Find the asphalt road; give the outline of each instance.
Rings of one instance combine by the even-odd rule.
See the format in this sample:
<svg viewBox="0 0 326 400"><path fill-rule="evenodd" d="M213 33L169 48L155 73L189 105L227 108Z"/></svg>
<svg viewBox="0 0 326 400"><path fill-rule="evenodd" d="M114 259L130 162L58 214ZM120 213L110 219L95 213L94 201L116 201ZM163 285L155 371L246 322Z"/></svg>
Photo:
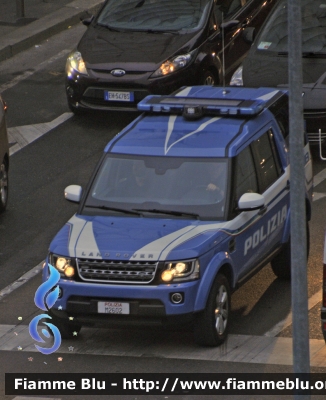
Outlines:
<svg viewBox="0 0 326 400"><path fill-rule="evenodd" d="M106 143L125 126L135 118L135 113L93 113L83 117L73 117L14 154L11 158L10 173L10 196L8 209L0 219L0 291L44 260L50 242L55 234L76 210L77 206L64 200L63 191L68 184L76 184L85 186ZM0 91L8 104L7 122L9 128L49 122L69 111L66 104L64 89L64 70L66 55L74 47L85 28L80 25L50 39L43 43L0 64ZM271 330L287 317L291 309L291 288L289 282L276 279L270 267L266 267L237 291L232 298L232 319L230 332L235 335L262 335ZM228 363L216 365L212 362L187 360L174 361L173 365L167 360L152 358L129 359L127 350L125 358L105 357L99 361L99 357L68 354L69 364L65 364L62 372L92 371L127 372L155 370L160 371L172 370L176 372L209 371L262 372L258 365L252 365L245 370L244 364ZM321 291L323 243L325 225L326 180L322 180L314 190L321 195L313 202L313 215L310 223L311 245L308 266L308 293L310 298ZM23 314L27 324L35 310L33 295L41 277L37 276L23 288L18 289L11 295L13 300L0 300L0 324L16 324L18 315ZM22 353L1 352L2 372L40 370L40 363L25 363ZM310 313L310 339L322 339L320 327L320 300L312 303ZM314 157L314 175L322 172L326 166L325 162L319 161L317 149L312 149ZM292 337L291 323L275 334L284 337ZM264 371L289 369L282 366L265 366ZM51 372L61 370L57 363L52 360ZM36 361L42 355L34 355ZM9 400L13 396L4 396ZM0 390L3 385L0 381Z"/></svg>

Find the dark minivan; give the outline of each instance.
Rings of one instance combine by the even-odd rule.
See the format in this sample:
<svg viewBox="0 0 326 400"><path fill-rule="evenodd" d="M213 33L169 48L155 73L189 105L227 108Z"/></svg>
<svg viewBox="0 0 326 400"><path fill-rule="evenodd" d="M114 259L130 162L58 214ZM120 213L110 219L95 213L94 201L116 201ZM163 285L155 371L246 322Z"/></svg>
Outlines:
<svg viewBox="0 0 326 400"><path fill-rule="evenodd" d="M253 37L264 21L276 0L130 0L107 0L95 18L91 17L82 21L88 28L74 52L68 56L66 67L66 91L69 107L75 114L87 109L110 110L136 110L137 103L149 94L169 94L183 86L199 85L223 85L243 60L250 47L245 37Z"/></svg>
<svg viewBox="0 0 326 400"><path fill-rule="evenodd" d="M308 136L311 143L319 141L319 135L323 141L326 137L326 16L326 4L324 0L301 0L302 28L302 49L303 97L304 117ZM243 85L251 87L259 87L264 86L284 88L288 86L288 35L287 12L287 0L280 0L270 14L254 41L250 50L242 65L235 73L231 80L231 85Z"/></svg>

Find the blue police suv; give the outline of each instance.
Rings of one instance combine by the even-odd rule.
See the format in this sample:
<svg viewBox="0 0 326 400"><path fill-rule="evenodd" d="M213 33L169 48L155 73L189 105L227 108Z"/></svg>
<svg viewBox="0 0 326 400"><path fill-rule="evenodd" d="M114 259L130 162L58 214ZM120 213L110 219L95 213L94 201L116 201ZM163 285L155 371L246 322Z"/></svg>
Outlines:
<svg viewBox="0 0 326 400"><path fill-rule="evenodd" d="M288 138L288 97L286 89L194 86L182 88L170 96L148 96L139 103L138 107L143 113L108 143L86 189L73 184L65 189L65 199L79 203L78 211L62 228L52 241L43 271L43 280L47 281L55 268L61 275L57 285L58 298L49 312L54 324L58 326L63 337L70 337L83 326L110 326L122 324L171 324L189 321L193 324L195 343L208 346L217 346L226 339L229 327L231 293L269 261L276 275L281 278L291 278L289 188L290 174ZM307 142L301 152L305 162L306 184L306 221L310 220L312 189L312 167L309 145Z"/></svg>

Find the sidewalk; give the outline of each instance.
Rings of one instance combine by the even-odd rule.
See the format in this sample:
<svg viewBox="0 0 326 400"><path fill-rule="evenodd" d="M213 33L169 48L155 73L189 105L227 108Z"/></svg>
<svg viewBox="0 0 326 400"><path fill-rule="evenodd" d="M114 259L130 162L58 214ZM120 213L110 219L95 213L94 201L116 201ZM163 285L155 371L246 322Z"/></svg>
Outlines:
<svg viewBox="0 0 326 400"><path fill-rule="evenodd" d="M73 1L69 0L0 0L0 62L15 55L61 31L76 23L80 22L80 17L88 13L95 14L103 3L104 0L77 0ZM20 6L17 11L17 4ZM22 11L24 16L21 17Z"/></svg>

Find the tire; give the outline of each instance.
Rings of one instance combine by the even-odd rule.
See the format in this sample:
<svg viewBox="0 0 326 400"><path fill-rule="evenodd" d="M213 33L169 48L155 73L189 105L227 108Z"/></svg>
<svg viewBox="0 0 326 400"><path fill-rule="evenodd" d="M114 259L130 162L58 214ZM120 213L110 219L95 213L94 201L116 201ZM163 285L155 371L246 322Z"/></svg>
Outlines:
<svg viewBox="0 0 326 400"><path fill-rule="evenodd" d="M8 199L9 188L8 173L8 166L6 162L4 161L3 160L0 166L0 213L4 211L5 211L7 205Z"/></svg>
<svg viewBox="0 0 326 400"><path fill-rule="evenodd" d="M76 338L82 327L81 325L69 320L70 319L59 318L55 316L51 313L49 313L49 315L52 319L51 323L57 327L59 329L62 339L67 339Z"/></svg>
<svg viewBox="0 0 326 400"><path fill-rule="evenodd" d="M212 86L217 84L217 79L216 79L214 74L211 71L207 70L206 72L205 70L201 77L199 85L208 85Z"/></svg>
<svg viewBox="0 0 326 400"><path fill-rule="evenodd" d="M291 241L289 237L289 240L284 246L282 250L272 259L271 264L272 269L274 273L278 278L290 280L291 278ZM306 230L307 250L307 259L308 259L310 247L309 225L307 221L306 226Z"/></svg>
<svg viewBox="0 0 326 400"><path fill-rule="evenodd" d="M219 346L226 340L229 328L229 321L231 306L231 295L229 283L227 279L224 275L219 273L216 277L208 297L205 310L197 315L194 322L194 339L197 344L204 346Z"/></svg>

